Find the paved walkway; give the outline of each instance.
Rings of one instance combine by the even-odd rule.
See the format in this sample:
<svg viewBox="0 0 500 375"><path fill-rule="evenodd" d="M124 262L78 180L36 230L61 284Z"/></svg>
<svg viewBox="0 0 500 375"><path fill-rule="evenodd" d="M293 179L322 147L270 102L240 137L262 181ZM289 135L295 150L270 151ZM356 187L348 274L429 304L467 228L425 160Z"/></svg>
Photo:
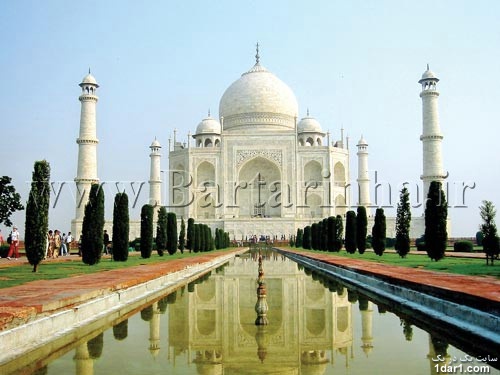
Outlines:
<svg viewBox="0 0 500 375"><path fill-rule="evenodd" d="M500 280L494 277L478 276L470 276L433 271L419 269L385 264L348 258L325 253L297 251L292 251L298 254L322 261L331 264L351 269L368 274L373 274L386 279L396 280L399 282L415 284L429 287L438 288L444 291L455 292L481 298L494 303L500 303Z"/></svg>
<svg viewBox="0 0 500 375"><path fill-rule="evenodd" d="M146 266L138 266L55 280L46 280L34 281L23 285L1 289L0 296L0 330L8 329L24 323L37 317L47 315L59 310L117 290L124 289L179 270L214 259L220 252L200 254L196 257L182 259ZM485 277L465 276L376 263L327 254L316 253L307 256L329 263L367 273L375 274L385 278L437 288L447 291L459 292L489 301L493 304L500 304L500 280L492 277ZM19 260L0 259L0 278L2 268L22 264L31 267L24 257ZM81 258L74 255L51 260L47 262L65 262L76 261L81 262ZM233 252L239 252L243 248L236 248ZM307 253L303 252L297 252L303 255Z"/></svg>

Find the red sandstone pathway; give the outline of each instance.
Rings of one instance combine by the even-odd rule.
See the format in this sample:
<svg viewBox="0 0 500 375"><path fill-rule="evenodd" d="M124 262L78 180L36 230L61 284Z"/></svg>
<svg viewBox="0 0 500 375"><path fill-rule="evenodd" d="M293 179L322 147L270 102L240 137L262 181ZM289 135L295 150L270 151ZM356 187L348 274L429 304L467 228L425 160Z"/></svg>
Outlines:
<svg viewBox="0 0 500 375"><path fill-rule="evenodd" d="M190 266L209 261L219 256L220 252L208 253L195 257L176 260L145 266L138 266L55 280L41 280L14 287L0 289L0 330L8 329L24 323L38 316L46 315L63 308L100 296L145 282L172 272L178 271ZM457 291L488 300L496 303L500 302L500 280L490 277L465 276L376 263L372 262L352 259L328 254L297 252L315 259L340 266L397 280L421 284L453 291ZM17 261L0 260L0 268L23 264L31 268L24 257ZM50 261L82 261L79 257L70 256ZM239 248L235 252L243 249Z"/></svg>
<svg viewBox="0 0 500 375"><path fill-rule="evenodd" d="M59 309L66 308L76 304L148 281L195 265L210 261L217 257L231 253L230 250L221 254L221 252L207 253L194 257L166 261L161 263L144 266L137 266L54 280L40 280L13 287L0 289L0 330L9 329L29 321L38 316L48 315ZM16 261L1 260L0 268L23 264L27 267L32 268L24 257ZM49 262L77 261L81 262L81 258L71 256L49 260ZM232 252L240 251L239 249Z"/></svg>
<svg viewBox="0 0 500 375"><path fill-rule="evenodd" d="M474 276L470 276L418 269L406 267L383 264L370 261L357 260L329 254L316 253L296 251L290 251L292 252L318 260L323 262L366 273L374 274L394 280L420 284L438 288L450 291L459 291L465 294L482 298L495 302L500 302L500 280L493 277Z"/></svg>

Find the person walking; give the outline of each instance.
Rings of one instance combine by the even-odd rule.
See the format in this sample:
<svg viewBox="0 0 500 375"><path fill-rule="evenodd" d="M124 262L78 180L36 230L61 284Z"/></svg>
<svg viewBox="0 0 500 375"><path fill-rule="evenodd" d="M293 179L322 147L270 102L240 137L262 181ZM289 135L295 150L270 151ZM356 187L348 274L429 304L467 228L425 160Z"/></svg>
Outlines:
<svg viewBox="0 0 500 375"><path fill-rule="evenodd" d="M49 230L47 236L47 245L46 258L51 258L53 257L54 247L54 235L52 230Z"/></svg>
<svg viewBox="0 0 500 375"><path fill-rule="evenodd" d="M66 233L63 233L61 239L61 251L60 255L63 256L67 256L67 247L66 242L67 238Z"/></svg>
<svg viewBox="0 0 500 375"><path fill-rule="evenodd" d="M66 243L67 251L67 255L71 255L71 244L73 240L73 236L72 236L71 232L68 232L68 235L66 237Z"/></svg>
<svg viewBox="0 0 500 375"><path fill-rule="evenodd" d="M14 256L14 260L18 260L19 256L18 248L19 244L19 234L17 226L13 226L13 229L11 233L11 242L9 250L7 257L8 260L11 260L11 256Z"/></svg>
<svg viewBox="0 0 500 375"><path fill-rule="evenodd" d="M53 258L57 258L59 255L59 254L61 247L62 240L61 239L60 231L56 229L54 233L54 245Z"/></svg>
<svg viewBox="0 0 500 375"><path fill-rule="evenodd" d="M0 229L0 247L3 246L4 239L2 233Z"/></svg>
<svg viewBox="0 0 500 375"><path fill-rule="evenodd" d="M103 239L103 250L105 254L108 254L108 246L110 242L109 233L108 235L107 230L104 230Z"/></svg>

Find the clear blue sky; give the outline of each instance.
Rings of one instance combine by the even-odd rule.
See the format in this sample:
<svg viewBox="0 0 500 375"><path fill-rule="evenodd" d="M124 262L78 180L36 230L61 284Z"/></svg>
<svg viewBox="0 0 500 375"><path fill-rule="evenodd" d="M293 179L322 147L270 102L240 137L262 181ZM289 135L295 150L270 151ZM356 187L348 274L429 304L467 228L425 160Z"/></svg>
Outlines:
<svg viewBox="0 0 500 375"><path fill-rule="evenodd" d="M421 119L420 78L428 62L439 78L441 128L444 135L443 148L444 166L450 175L450 203L454 206L462 203L462 182L476 186L465 194L465 208L450 207L453 236L474 236L480 222L478 207L483 199L492 200L499 208L500 70L500 1L246 1L11 1L0 2L0 70L2 74L2 88L0 92L0 174L11 176L16 187L26 202L34 160L46 159L51 163L53 181L67 181L56 205L50 212L50 227L68 231L74 214L72 191L76 168L80 108L78 84L90 68L100 85L98 109L98 173L101 181L147 181L149 177L149 145L156 136L164 147L163 167L167 168L166 146L174 128L184 140L211 108L212 114L217 114L219 100L226 88L254 63L256 40L261 44L261 63L288 84L296 94L302 117L307 109L338 139L341 126L351 138L351 180L356 178L355 144L362 134L369 143L371 176L392 184L393 205L398 199L397 185L404 181L418 182L422 171ZM24 215L23 211L12 217L24 235ZM145 185L139 204L146 202L148 189ZM110 220L113 211L108 204L106 215ZM115 195L110 189L107 198L109 204ZM422 208L414 210L415 217L423 213Z"/></svg>

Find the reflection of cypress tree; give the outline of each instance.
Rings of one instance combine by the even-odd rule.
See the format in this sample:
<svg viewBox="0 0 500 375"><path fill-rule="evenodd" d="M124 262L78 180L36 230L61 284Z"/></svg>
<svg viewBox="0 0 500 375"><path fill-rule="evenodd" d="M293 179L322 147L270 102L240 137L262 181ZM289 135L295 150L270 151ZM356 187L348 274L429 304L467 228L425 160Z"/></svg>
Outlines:
<svg viewBox="0 0 500 375"><path fill-rule="evenodd" d="M447 342L441 339L431 335L431 339L436 355L442 355L440 356L445 357L447 356L447 352L448 344Z"/></svg>
<svg viewBox="0 0 500 375"><path fill-rule="evenodd" d="M358 300L358 304L360 312L361 311L366 311L368 308L368 303L369 301L365 296L359 295Z"/></svg>
<svg viewBox="0 0 500 375"><path fill-rule="evenodd" d="M128 335L128 320L125 320L113 326L113 334L115 339L119 341L126 339Z"/></svg>
<svg viewBox="0 0 500 375"><path fill-rule="evenodd" d="M312 274L312 270L309 268L305 268L304 271L307 276L311 276Z"/></svg>
<svg viewBox="0 0 500 375"><path fill-rule="evenodd" d="M315 281L317 281L321 279L321 277L319 273L314 270L312 272L312 279Z"/></svg>
<svg viewBox="0 0 500 375"><path fill-rule="evenodd" d="M141 312L141 319L148 322L152 319L153 313L153 309L152 305L145 307Z"/></svg>
<svg viewBox="0 0 500 375"><path fill-rule="evenodd" d="M190 293L194 292L195 283L193 282L192 282L188 284L188 292Z"/></svg>
<svg viewBox="0 0 500 375"><path fill-rule="evenodd" d="M348 288L348 301L352 304L357 302L359 297L358 292L354 290L349 290Z"/></svg>
<svg viewBox="0 0 500 375"><path fill-rule="evenodd" d="M412 341L413 334L413 330L411 325L409 321L407 319L401 318L400 319L400 325L403 326L403 333L405 337L406 341Z"/></svg>
<svg viewBox="0 0 500 375"><path fill-rule="evenodd" d="M376 306L378 307L378 313L380 314L384 314L388 311L388 307L385 305L380 304Z"/></svg>
<svg viewBox="0 0 500 375"><path fill-rule="evenodd" d="M177 290L176 290L170 294L166 297L167 303L170 304L175 303L177 295ZM181 289L184 290L184 289L185 288Z"/></svg>
<svg viewBox="0 0 500 375"><path fill-rule="evenodd" d="M48 374L48 365L46 365L36 370L31 374L33 375L44 375Z"/></svg>
<svg viewBox="0 0 500 375"><path fill-rule="evenodd" d="M88 352L89 350L89 355L91 359L97 359L101 357L103 349L103 338L104 334L102 331L101 333L92 339L87 342Z"/></svg>
<svg viewBox="0 0 500 375"><path fill-rule="evenodd" d="M161 314L164 314L166 312L168 304L167 297L164 297L158 301L158 308Z"/></svg>

